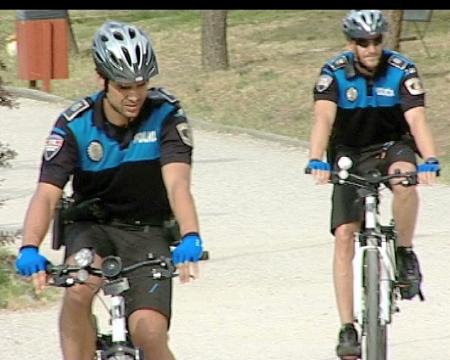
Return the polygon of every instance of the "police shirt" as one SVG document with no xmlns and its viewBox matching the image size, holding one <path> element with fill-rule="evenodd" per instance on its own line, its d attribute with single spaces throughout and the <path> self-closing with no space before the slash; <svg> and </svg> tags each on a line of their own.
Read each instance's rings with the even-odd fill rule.
<svg viewBox="0 0 450 360">
<path fill-rule="evenodd" d="M 105 95 L 103 91 L 86 98 L 70 107 L 58 118 L 47 139 L 43 156 L 39 181 L 52 184 L 62 189 L 72 176 L 72 185 L 75 200 L 80 201 L 97 197 L 101 198 L 110 214 L 114 217 L 139 220 L 158 217 L 165 218 L 171 213 L 166 191 L 162 178 L 161 167 L 166 164 L 174 162 L 191 163 L 192 145 L 191 131 L 185 115 L 177 100 L 163 89 L 151 88 L 138 117 L 126 128 L 118 127 L 108 122 L 103 111 L 102 102 Z"/>
<path fill-rule="evenodd" d="M 314 100 L 328 100 L 337 103 L 337 112 L 330 139 L 331 146 L 339 146 L 362 147 L 394 140 L 400 140 L 402 135 L 409 134 L 409 126 L 404 116 L 404 112 L 414 107 L 425 106 L 425 92 L 422 86 L 415 64 L 407 58 L 396 52 L 385 49 L 380 60 L 380 64 L 374 77 L 368 78 L 358 72 L 354 65 L 354 53 L 349 51 L 344 52 L 327 62 L 322 68 L 314 89 Z"/>
</svg>

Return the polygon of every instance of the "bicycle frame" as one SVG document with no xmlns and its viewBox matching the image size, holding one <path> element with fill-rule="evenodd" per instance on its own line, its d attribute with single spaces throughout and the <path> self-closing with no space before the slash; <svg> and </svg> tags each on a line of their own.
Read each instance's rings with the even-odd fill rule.
<svg viewBox="0 0 450 360">
<path fill-rule="evenodd" d="M 380 230 L 377 201 L 377 197 L 371 194 L 365 198 L 365 228 L 360 232 L 355 234 L 355 244 L 354 248 L 355 252 L 353 262 L 354 284 L 353 300 L 354 302 L 354 316 L 358 323 L 363 326 L 364 322 L 364 297 L 363 270 L 363 262 L 367 251 L 373 250 L 378 252 L 380 261 L 380 307 L 379 311 L 381 325 L 391 324 L 392 314 L 395 308 L 393 293 L 396 276 L 395 245 L 393 239 L 388 239 L 386 235 Z"/>
</svg>

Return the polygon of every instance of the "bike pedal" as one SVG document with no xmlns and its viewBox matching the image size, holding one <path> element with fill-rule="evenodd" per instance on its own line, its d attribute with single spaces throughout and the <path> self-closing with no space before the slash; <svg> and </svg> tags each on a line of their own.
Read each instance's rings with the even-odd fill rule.
<svg viewBox="0 0 450 360">
<path fill-rule="evenodd" d="M 339 356 L 339 360 L 357 360 L 361 358 L 361 348 L 362 347 L 358 346 L 357 351 L 352 351 L 352 353 L 356 353 L 356 355 L 337 355 Z"/>
</svg>

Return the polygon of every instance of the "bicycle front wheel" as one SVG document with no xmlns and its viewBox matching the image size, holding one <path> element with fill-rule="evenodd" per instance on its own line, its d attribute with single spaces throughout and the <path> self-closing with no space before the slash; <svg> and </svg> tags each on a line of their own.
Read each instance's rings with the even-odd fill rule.
<svg viewBox="0 0 450 360">
<path fill-rule="evenodd" d="M 364 359 L 371 360 L 386 360 L 386 342 L 387 332 L 386 325 L 381 325 L 379 317 L 380 301 L 380 289 L 379 285 L 380 269 L 380 263 L 379 254 L 377 249 L 367 249 L 365 256 L 364 268 L 366 313 L 365 320 L 366 325 L 365 348 L 366 355 Z"/>
</svg>

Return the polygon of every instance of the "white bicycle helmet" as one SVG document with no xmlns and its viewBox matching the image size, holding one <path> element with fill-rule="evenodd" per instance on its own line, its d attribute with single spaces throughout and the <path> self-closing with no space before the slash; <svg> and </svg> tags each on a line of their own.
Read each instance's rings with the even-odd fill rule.
<svg viewBox="0 0 450 360">
<path fill-rule="evenodd" d="M 342 28 L 344 33 L 348 39 L 367 38 L 382 34 L 388 30 L 388 24 L 386 18 L 380 10 L 352 10 L 343 20 Z"/>
<path fill-rule="evenodd" d="M 142 31 L 134 26 L 115 21 L 108 21 L 101 26 L 95 33 L 93 41 L 92 52 L 97 71 L 107 79 L 123 83 L 131 83 L 148 80 L 152 77 L 158 74 L 158 67 L 155 55 L 149 37 Z"/>
</svg>

